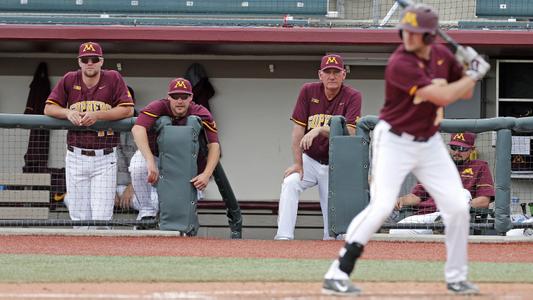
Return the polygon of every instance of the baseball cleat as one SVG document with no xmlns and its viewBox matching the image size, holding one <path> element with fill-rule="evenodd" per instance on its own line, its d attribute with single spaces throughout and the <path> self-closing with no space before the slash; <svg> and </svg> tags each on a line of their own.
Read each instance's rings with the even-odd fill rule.
<svg viewBox="0 0 533 300">
<path fill-rule="evenodd" d="M 473 294 L 478 294 L 479 292 L 479 288 L 475 285 L 472 283 L 468 281 L 458 281 L 460 282 L 448 283 L 447 284 L 447 288 L 449 292 L 456 294 L 466 294 L 464 295 Z"/>
<path fill-rule="evenodd" d="M 348 296 L 355 296 L 360 294 L 361 290 L 354 285 L 349 279 L 325 279 L 323 283 L 322 289 L 322 293 L 327 295 Z"/>
</svg>

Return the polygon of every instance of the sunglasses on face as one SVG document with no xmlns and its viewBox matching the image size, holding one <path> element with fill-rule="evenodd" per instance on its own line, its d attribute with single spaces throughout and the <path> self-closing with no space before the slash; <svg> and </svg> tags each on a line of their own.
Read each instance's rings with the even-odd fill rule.
<svg viewBox="0 0 533 300">
<path fill-rule="evenodd" d="M 466 152 L 470 150 L 472 148 L 465 147 L 454 145 L 450 145 L 450 149 L 454 151 L 462 152 Z"/>
<path fill-rule="evenodd" d="M 177 100 L 186 100 L 191 96 L 188 94 L 172 94 L 170 95 L 169 95 L 172 99 Z"/>
<path fill-rule="evenodd" d="M 81 57 L 80 59 L 82 63 L 86 64 L 90 62 L 89 61 L 92 63 L 98 63 L 100 61 L 100 57 Z"/>
</svg>

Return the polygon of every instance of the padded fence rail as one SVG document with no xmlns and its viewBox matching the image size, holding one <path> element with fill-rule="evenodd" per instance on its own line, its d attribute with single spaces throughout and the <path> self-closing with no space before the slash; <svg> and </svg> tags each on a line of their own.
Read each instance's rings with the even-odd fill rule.
<svg viewBox="0 0 533 300">
<path fill-rule="evenodd" d="M 364 209 L 368 203 L 368 194 L 365 174 L 368 174 L 369 160 L 369 140 L 358 136 L 347 136 L 347 132 L 344 125 L 343 119 L 335 116 L 331 123 L 329 155 L 330 159 L 330 165 L 328 203 L 328 225 L 331 236 L 336 236 L 343 233 L 346 233 L 349 222 L 353 216 Z"/>
<path fill-rule="evenodd" d="M 159 161 L 160 177 L 157 184 L 157 192 L 159 197 L 160 213 L 160 229 L 179 231 L 189 235 L 196 235 L 199 226 L 198 219 L 196 212 L 197 194 L 196 190 L 190 183 L 190 178 L 193 178 L 197 172 L 197 168 L 196 159 L 198 155 L 198 135 L 201 130 L 201 126 L 199 122 L 194 122 L 189 126 L 165 126 L 159 131 L 158 142 L 160 152 Z"/>
<path fill-rule="evenodd" d="M 510 200 L 512 195 L 519 194 L 527 198 L 521 200 L 525 208 L 527 199 L 531 200 L 531 193 L 521 191 L 518 186 L 511 191 L 511 155 L 512 133 L 533 133 L 533 118 L 516 118 L 507 117 L 499 118 L 472 120 L 444 120 L 440 126 L 443 133 L 463 132 L 468 131 L 486 136 L 485 143 L 491 145 L 490 149 L 484 149 L 488 152 L 493 152 L 492 163 L 494 167 L 493 171 L 495 192 L 494 210 L 471 211 L 472 218 L 471 229 L 486 232 L 492 230 L 499 234 L 503 234 L 513 228 L 533 228 L 533 223 L 511 222 Z M 337 116 L 332 118 L 331 125 L 330 143 L 332 144 L 330 155 L 334 161 L 350 155 L 353 159 L 362 160 L 363 172 L 355 172 L 351 170 L 352 164 L 341 164 L 330 166 L 330 175 L 335 189 L 335 179 L 345 176 L 342 180 L 350 181 L 362 187 L 356 194 L 346 194 L 330 192 L 329 204 L 337 211 L 339 203 L 348 203 L 352 207 L 356 206 L 353 202 L 359 202 L 360 209 L 351 210 L 347 213 L 337 214 L 330 209 L 329 213 L 330 221 L 330 232 L 343 233 L 341 229 L 346 229 L 352 218 L 368 204 L 369 195 L 368 170 L 364 165 L 370 154 L 368 147 L 358 149 L 366 152 L 354 154 L 354 145 L 339 147 L 338 141 L 339 136 L 346 135 L 346 131 L 338 128 L 343 128 L 343 118 Z M 350 139 L 362 141 L 370 141 L 371 132 L 378 121 L 377 117 L 367 116 L 362 118 L 358 124 L 357 135 Z M 441 223 L 425 223 L 385 224 L 382 228 L 419 228 L 436 229 L 443 228 Z M 493 222 L 476 223 L 476 217 L 479 213 L 488 216 L 493 215 Z M 527 148 L 531 146 L 528 141 Z"/>
<path fill-rule="evenodd" d="M 93 131 L 105 132 L 112 135 L 129 132 L 135 121 L 135 117 L 114 122 L 99 122 L 88 128 L 76 127 L 66 120 L 60 120 L 46 116 L 10 114 L 0 114 L 0 156 L 4 161 L 0 170 L 0 226 L 132 226 L 149 227 L 157 224 L 156 220 L 135 220 L 137 212 L 132 207 L 117 209 L 116 202 L 113 220 L 70 220 L 69 211 L 62 203 L 65 190 L 65 169 L 48 168 L 49 152 L 57 160 L 64 161 L 65 154 L 69 151 L 65 148 L 66 130 Z M 168 117 L 160 117 L 155 126 L 156 131 L 160 131 L 159 144 L 161 163 L 160 172 L 161 176 L 158 187 L 162 230 L 176 230 L 193 236 L 198 228 L 196 213 L 196 190 L 190 185 L 190 180 L 196 172 L 196 159 L 200 146 L 198 142 L 202 127 L 197 117 L 188 117 L 187 126 L 167 126 L 172 123 Z M 241 238 L 242 222 L 239 206 L 228 180 L 220 163 L 213 175 L 224 199 L 224 203 L 228 212 L 228 221 L 232 238 Z M 99 154 L 92 151 L 85 151 L 90 157 Z M 40 135 L 28 138 L 37 131 Z"/>
</svg>

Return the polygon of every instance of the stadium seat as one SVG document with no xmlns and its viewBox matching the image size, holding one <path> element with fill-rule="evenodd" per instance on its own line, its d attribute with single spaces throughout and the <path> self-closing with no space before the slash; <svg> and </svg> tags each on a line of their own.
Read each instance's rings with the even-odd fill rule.
<svg viewBox="0 0 533 300">
<path fill-rule="evenodd" d="M 529 0 L 508 0 L 504 1 L 482 0 L 476 0 L 476 16 L 480 17 L 513 18 L 533 18 L 533 2 Z"/>
<path fill-rule="evenodd" d="M 325 15 L 327 12 L 327 0 L 283 0 L 275 1 L 253 0 L 244 1 L 228 0 L 207 1 L 203 0 L 188 1 L 174 0 L 164 0 L 152 1 L 140 0 L 136 1 L 126 0 L 74 0 L 70 1 L 58 0 L 33 0 L 29 1 L 11 0 L 5 0 L 0 3 L 0 11 L 7 12 L 13 12 L 40 13 L 44 12 L 53 13 L 90 13 L 123 14 L 215 14 L 286 14 Z"/>
</svg>

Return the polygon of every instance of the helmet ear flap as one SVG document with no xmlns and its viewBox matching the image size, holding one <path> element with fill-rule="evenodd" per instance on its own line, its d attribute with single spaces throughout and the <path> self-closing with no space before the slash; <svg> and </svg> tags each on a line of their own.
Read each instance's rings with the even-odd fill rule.
<svg viewBox="0 0 533 300">
<path fill-rule="evenodd" d="M 428 45 L 433 43 L 436 37 L 436 35 L 427 32 L 423 34 L 422 39 L 424 43 L 424 44 Z M 402 41 L 403 41 L 403 36 L 402 29 L 400 29 L 399 32 L 399 36 Z"/>
</svg>

